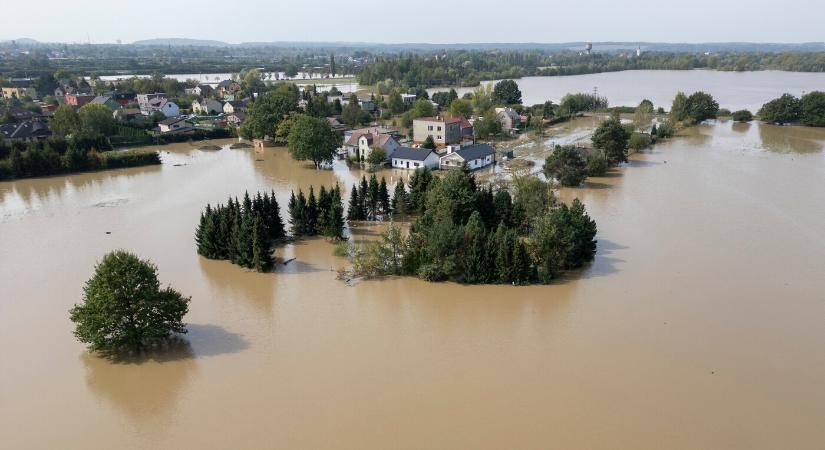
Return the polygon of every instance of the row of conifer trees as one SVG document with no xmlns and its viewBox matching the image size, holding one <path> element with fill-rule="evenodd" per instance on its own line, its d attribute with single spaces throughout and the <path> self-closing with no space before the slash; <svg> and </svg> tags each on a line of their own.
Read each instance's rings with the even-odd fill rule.
<svg viewBox="0 0 825 450">
<path fill-rule="evenodd" d="M 338 239 L 343 238 L 344 224 L 344 212 L 340 188 L 338 184 L 328 189 L 324 185 L 320 187 L 318 197 L 316 198 L 313 186 L 310 186 L 308 197 L 299 189 L 298 194 L 293 191 L 289 201 L 288 208 L 293 236 L 314 236 L 319 235 Z"/>
<path fill-rule="evenodd" d="M 269 270 L 273 263 L 270 251 L 272 243 L 285 237 L 285 228 L 280 216 L 280 209 L 273 190 L 270 194 L 259 192 L 253 199 L 246 192 L 242 202 L 230 197 L 225 205 L 219 204 L 214 207 L 208 204 L 202 213 L 195 237 L 199 254 L 207 258 L 228 260 L 235 264 L 261 272 Z"/>
</svg>

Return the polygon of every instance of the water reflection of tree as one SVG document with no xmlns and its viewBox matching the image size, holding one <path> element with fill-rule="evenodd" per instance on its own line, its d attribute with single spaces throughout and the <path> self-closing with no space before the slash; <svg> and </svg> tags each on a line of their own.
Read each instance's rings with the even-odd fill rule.
<svg viewBox="0 0 825 450">
<path fill-rule="evenodd" d="M 155 173 L 161 170 L 160 165 L 138 167 L 69 175 L 24 179 L 9 183 L 9 189 L 0 191 L 0 201 L 4 202 L 9 201 L 11 196 L 18 196 L 27 208 L 31 208 L 35 203 L 47 201 L 50 197 L 55 197 L 56 203 L 64 203 L 66 199 L 64 197 L 67 191 L 77 191 L 100 188 L 116 179 L 118 182 L 151 173 Z"/>
<path fill-rule="evenodd" d="M 807 129 L 805 127 L 793 126 L 782 126 L 767 124 L 759 124 L 759 134 L 762 146 L 766 150 L 783 153 L 809 153 L 821 151 L 825 145 L 825 134 L 821 130 Z"/>
<path fill-rule="evenodd" d="M 196 358 L 201 358 L 236 353 L 248 348 L 248 344 L 241 336 L 216 325 L 187 324 L 188 334 L 171 340 L 165 345 L 138 355 L 122 356 L 118 358 L 104 358 L 84 352 L 81 358 L 86 368 L 86 381 L 90 391 L 97 396 L 105 399 L 134 420 L 155 423 L 162 429 L 168 418 L 166 414 L 186 387 L 187 381 L 197 369 Z"/>
<path fill-rule="evenodd" d="M 238 299 L 254 305 L 264 311 L 271 311 L 276 295 L 278 283 L 277 276 L 272 273 L 258 273 L 247 270 L 226 261 L 211 260 L 199 257 L 199 265 L 201 272 L 209 283 L 210 290 L 217 293 L 216 297 L 226 301 Z M 276 259 L 276 265 L 281 263 Z"/>
</svg>

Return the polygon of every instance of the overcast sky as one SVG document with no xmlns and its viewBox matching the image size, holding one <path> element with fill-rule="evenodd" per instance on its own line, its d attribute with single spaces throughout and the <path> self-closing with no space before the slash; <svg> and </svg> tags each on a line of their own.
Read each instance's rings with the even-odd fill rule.
<svg viewBox="0 0 825 450">
<path fill-rule="evenodd" d="M 114 42 L 119 39 L 126 43 L 142 39 L 176 37 L 218 40 L 233 43 L 253 41 L 330 41 L 402 43 L 408 42 L 451 43 L 484 42 L 644 41 L 673 42 L 747 41 L 752 42 L 825 42 L 825 0 L 754 0 L 746 1 L 716 0 L 582 0 L 477 0 L 473 1 L 447 0 L 350 0 L 344 1 L 310 0 L 305 2 L 292 0 L 201 0 L 193 2 L 150 0 L 105 2 L 85 0 L 40 0 L 32 4 L 41 13 L 30 15 L 26 3 L 14 2 L 1 20 L 0 39 L 32 38 L 42 41 L 78 42 Z M 18 15 L 37 20 L 11 20 Z"/>
</svg>

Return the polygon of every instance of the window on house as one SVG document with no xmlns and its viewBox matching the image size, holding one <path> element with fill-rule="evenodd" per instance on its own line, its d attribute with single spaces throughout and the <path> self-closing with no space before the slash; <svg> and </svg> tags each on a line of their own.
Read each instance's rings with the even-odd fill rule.
<svg viewBox="0 0 825 450">
<path fill-rule="evenodd" d="M 442 131 L 442 127 L 440 126 L 438 126 L 437 129 L 437 131 Z"/>
<path fill-rule="evenodd" d="M 429 125 L 431 126 L 428 126 L 428 131 L 433 131 L 433 126 Z"/>
</svg>

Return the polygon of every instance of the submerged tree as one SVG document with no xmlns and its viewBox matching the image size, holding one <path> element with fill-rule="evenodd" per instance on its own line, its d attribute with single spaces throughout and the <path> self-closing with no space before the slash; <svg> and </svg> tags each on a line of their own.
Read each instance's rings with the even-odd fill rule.
<svg viewBox="0 0 825 450">
<path fill-rule="evenodd" d="M 75 305 L 70 311 L 70 318 L 75 324 L 74 335 L 92 351 L 108 354 L 115 354 L 122 351 L 135 352 L 160 343 L 175 333 L 187 333 L 182 320 L 188 309 L 189 299 L 170 287 L 161 288 L 157 276 L 157 267 L 148 260 L 142 260 L 132 253 L 118 250 L 105 255 L 95 268 L 95 274 L 84 285 L 82 303 Z"/>
</svg>

